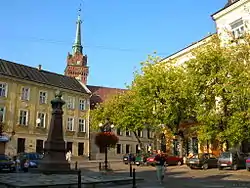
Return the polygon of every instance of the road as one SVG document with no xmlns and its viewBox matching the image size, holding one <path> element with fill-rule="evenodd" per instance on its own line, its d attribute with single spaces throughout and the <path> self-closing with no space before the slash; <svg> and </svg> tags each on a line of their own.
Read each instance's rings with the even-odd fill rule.
<svg viewBox="0 0 250 188">
<path fill-rule="evenodd" d="M 184 165 L 182 166 L 169 166 L 164 180 L 163 185 L 159 185 L 156 179 L 156 175 L 155 168 L 149 166 L 141 167 L 133 166 L 136 170 L 136 176 L 144 178 L 144 182 L 137 182 L 137 188 L 156 188 L 160 187 L 175 188 L 250 188 L 250 173 L 245 170 L 231 171 L 233 170 L 223 170 L 219 171 L 218 169 L 198 170 L 192 170 Z M 111 164 L 111 166 L 114 171 L 111 175 L 124 176 L 129 176 L 129 166 L 121 163 L 116 162 Z M 91 164 L 85 164 L 82 168 L 84 173 L 96 173 L 98 170 L 98 163 L 93 163 Z M 122 188 L 131 188 L 133 185 L 125 185 L 123 186 L 115 186 Z"/>
</svg>

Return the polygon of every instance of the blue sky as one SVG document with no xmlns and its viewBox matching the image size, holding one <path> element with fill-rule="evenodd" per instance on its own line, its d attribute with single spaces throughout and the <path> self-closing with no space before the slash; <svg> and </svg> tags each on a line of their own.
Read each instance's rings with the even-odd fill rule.
<svg viewBox="0 0 250 188">
<path fill-rule="evenodd" d="M 139 68 L 140 62 L 146 59 L 148 54 L 152 54 L 155 50 L 162 58 L 204 37 L 210 32 L 215 32 L 215 25 L 210 15 L 220 9 L 226 4 L 226 0 L 177 0 L 173 1 L 167 0 L 85 0 L 83 4 L 82 18 L 84 21 L 82 28 L 84 51 L 88 57 L 88 64 L 90 68 L 90 72 L 88 84 L 112 87 L 124 87 L 126 83 L 130 83 L 133 78 L 133 71 Z M 62 74 L 66 65 L 66 61 L 67 53 L 70 52 L 75 35 L 77 12 L 81 0 L 10 0 L 1 2 L 0 11 L 0 58 L 35 67 L 41 64 L 44 69 Z"/>
</svg>

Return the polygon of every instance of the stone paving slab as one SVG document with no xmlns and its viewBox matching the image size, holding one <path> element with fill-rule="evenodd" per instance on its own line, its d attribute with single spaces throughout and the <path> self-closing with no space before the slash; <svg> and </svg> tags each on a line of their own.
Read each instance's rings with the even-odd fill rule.
<svg viewBox="0 0 250 188">
<path fill-rule="evenodd" d="M 8 174 L 1 174 L 0 179 L 0 184 L 3 185 L 15 187 L 40 187 L 44 186 L 55 187 L 70 186 L 77 185 L 77 175 L 67 174 L 60 175 L 55 174 L 49 175 L 40 174 L 24 173 L 12 173 Z M 132 182 L 132 178 L 130 177 L 122 177 L 105 175 L 95 176 L 87 176 L 83 175 L 84 176 L 81 176 L 82 180 L 82 184 L 98 184 L 113 183 L 126 182 L 131 184 Z M 138 180 L 144 180 L 141 178 L 135 178 Z"/>
</svg>

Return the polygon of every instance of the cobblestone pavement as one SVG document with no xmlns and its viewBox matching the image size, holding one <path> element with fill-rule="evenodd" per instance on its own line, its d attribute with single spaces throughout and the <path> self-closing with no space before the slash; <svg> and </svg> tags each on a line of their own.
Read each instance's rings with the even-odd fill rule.
<svg viewBox="0 0 250 188">
<path fill-rule="evenodd" d="M 144 181 L 140 183 L 139 181 L 137 184 L 137 188 L 156 188 L 160 187 L 175 188 L 250 188 L 250 173 L 245 170 L 231 171 L 233 170 L 223 170 L 219 171 L 218 169 L 200 170 L 192 170 L 184 165 L 182 166 L 174 166 L 168 167 L 165 177 L 163 185 L 161 185 L 157 182 L 155 168 L 153 167 L 139 167 L 133 166 L 136 170 L 136 176 L 144 178 Z M 118 175 L 129 176 L 129 166 L 127 165 L 115 163 L 111 165 L 114 170 L 113 175 Z M 132 184 L 129 185 L 119 186 L 119 188 L 132 188 Z M 97 171 L 92 166 L 90 174 Z"/>
<path fill-rule="evenodd" d="M 250 188 L 250 173 L 245 170 L 231 171 L 233 170 L 222 170 L 220 171 L 216 169 L 202 170 L 191 170 L 184 165 L 182 166 L 174 166 L 168 167 L 163 184 L 161 185 L 157 182 L 155 169 L 154 167 L 146 166 L 141 167 L 133 166 L 136 170 L 136 177 L 143 177 L 144 181 L 137 182 L 137 188 L 193 188 Z M 129 165 L 125 165 L 122 163 L 116 163 L 118 162 L 110 164 L 114 171 L 110 173 L 102 176 L 105 178 L 112 178 L 112 176 L 127 177 L 129 176 Z M 81 165 L 82 174 L 91 177 L 99 176 L 101 175 L 98 169 L 98 163 L 90 163 Z M 96 186 L 96 188 L 101 187 L 105 187 L 128 188 L 132 188 L 132 184 L 122 185 L 117 185 L 107 184 L 109 185 Z"/>
</svg>

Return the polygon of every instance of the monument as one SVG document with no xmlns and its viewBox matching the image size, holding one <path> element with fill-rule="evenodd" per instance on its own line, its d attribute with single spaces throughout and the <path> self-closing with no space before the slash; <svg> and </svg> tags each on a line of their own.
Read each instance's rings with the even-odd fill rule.
<svg viewBox="0 0 250 188">
<path fill-rule="evenodd" d="M 66 159 L 65 154 L 66 150 L 65 147 L 65 143 L 63 135 L 63 116 L 62 118 L 63 113 L 62 106 L 66 103 L 61 99 L 62 95 L 60 91 L 57 91 L 55 95 L 55 99 L 52 100 L 51 103 L 53 111 L 52 112 L 52 116 L 49 129 L 48 136 L 47 140 L 45 141 L 44 152 L 44 157 L 41 161 L 40 165 L 39 166 L 39 171 L 48 174 L 67 173 L 71 172 L 70 165 Z"/>
</svg>

